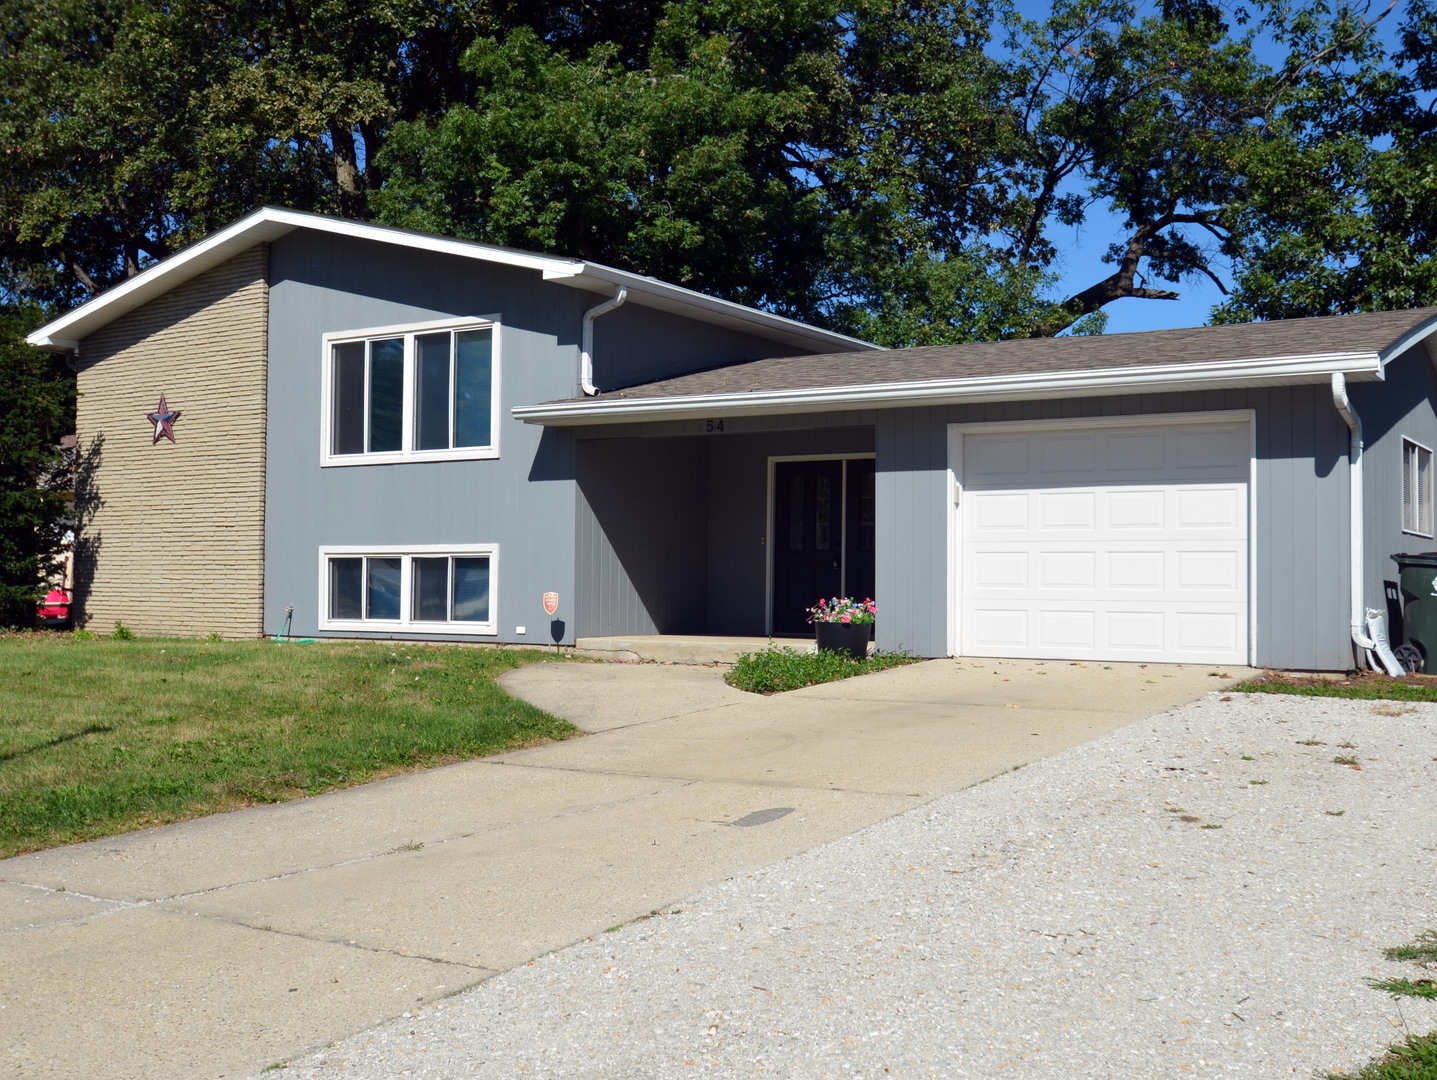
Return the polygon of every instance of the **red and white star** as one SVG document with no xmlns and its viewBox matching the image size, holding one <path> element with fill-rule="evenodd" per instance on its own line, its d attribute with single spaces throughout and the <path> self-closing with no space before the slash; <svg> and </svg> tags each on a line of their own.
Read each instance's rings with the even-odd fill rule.
<svg viewBox="0 0 1437 1080">
<path fill-rule="evenodd" d="M 172 410 L 167 407 L 165 396 L 162 392 L 156 411 L 146 414 L 147 418 L 153 425 L 153 432 L 152 445 L 157 444 L 161 438 L 165 438 L 174 443 L 175 439 L 173 425 L 181 416 L 180 410 Z"/>
</svg>

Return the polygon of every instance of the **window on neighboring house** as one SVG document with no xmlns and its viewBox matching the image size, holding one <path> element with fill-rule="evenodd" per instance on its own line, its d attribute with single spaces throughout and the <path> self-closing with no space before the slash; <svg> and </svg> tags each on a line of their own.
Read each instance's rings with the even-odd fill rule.
<svg viewBox="0 0 1437 1080">
<path fill-rule="evenodd" d="M 493 323 L 468 320 L 460 322 L 325 335 L 323 465 L 369 464 L 435 458 L 497 457 L 497 382 Z"/>
<path fill-rule="evenodd" d="M 1433 536 L 1433 501 L 1432 450 L 1404 437 L 1403 441 L 1402 484 L 1403 508 L 1403 531 L 1429 537 Z"/>
<path fill-rule="evenodd" d="M 420 546 L 402 549 L 386 547 L 321 549 L 320 629 L 351 630 L 405 630 L 454 633 L 495 634 L 493 581 L 497 549 L 489 545 L 456 547 Z"/>
</svg>

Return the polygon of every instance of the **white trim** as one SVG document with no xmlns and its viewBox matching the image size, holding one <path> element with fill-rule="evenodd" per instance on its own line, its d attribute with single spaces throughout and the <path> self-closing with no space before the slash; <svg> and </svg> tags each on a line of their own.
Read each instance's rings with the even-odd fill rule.
<svg viewBox="0 0 1437 1080">
<path fill-rule="evenodd" d="M 787 414 L 918 405 L 958 404 L 1067 397 L 1089 397 L 1160 389 L 1170 391 L 1326 382 L 1333 372 L 1379 381 L 1384 375 L 1378 355 L 1370 352 L 1344 352 L 1183 364 L 1171 364 L 1087 370 L 864 384 L 860 385 L 647 398 L 620 398 L 577 400 L 514 407 L 512 415 L 526 422 L 556 426 L 702 418 L 717 413 L 740 416 L 779 412 Z"/>
<path fill-rule="evenodd" d="M 322 468 L 364 466 L 434 461 L 487 460 L 500 458 L 500 438 L 502 419 L 502 326 L 497 315 L 483 317 L 466 317 L 325 333 L 321 336 L 320 381 L 319 463 Z M 486 446 L 424 450 L 412 449 L 414 441 L 415 378 L 414 336 L 428 332 L 489 328 L 492 332 L 491 349 L 490 444 Z M 405 358 L 403 375 L 402 444 L 406 449 L 392 452 L 369 452 L 354 454 L 337 454 L 332 451 L 333 421 L 333 346 L 340 343 L 363 342 L 386 337 L 403 337 Z"/>
<path fill-rule="evenodd" d="M 963 536 L 963 436 L 1022 430 L 1047 430 L 1157 426 L 1171 426 L 1183 424 L 1246 423 L 1248 434 L 1247 600 L 1248 617 L 1247 664 L 1255 667 L 1257 651 L 1257 542 L 1258 538 L 1256 408 L 1215 411 L 981 422 L 948 424 L 947 542 L 948 564 L 946 584 L 948 655 L 962 657 L 961 598 L 961 548 Z"/>
<path fill-rule="evenodd" d="M 179 251 L 28 335 L 27 344 L 42 348 L 74 351 L 81 340 L 123 315 L 259 243 L 271 242 L 300 229 L 540 272 L 544 280 L 586 291 L 613 294 L 615 284 L 626 286 L 633 292 L 631 302 L 677 313 L 706 322 L 733 327 L 815 351 L 871 351 L 879 346 L 650 278 L 581 260 L 524 252 L 481 243 L 351 221 L 268 206 Z"/>
<path fill-rule="evenodd" d="M 439 544 L 417 544 L 413 545 L 331 545 L 318 547 L 318 630 L 323 631 L 377 633 L 395 632 L 452 636 L 495 636 L 498 632 L 498 544 L 443 545 Z M 440 622 L 417 621 L 409 618 L 412 599 L 412 558 L 425 556 L 486 557 L 489 563 L 489 618 L 487 622 L 448 621 Z M 334 619 L 329 616 L 328 563 L 331 558 L 358 557 L 394 558 L 401 557 L 399 620 L 359 619 Z"/>
<path fill-rule="evenodd" d="M 780 462 L 850 460 L 876 460 L 876 452 L 841 452 L 808 454 L 772 455 L 767 458 L 766 531 L 764 542 L 767 549 L 765 564 L 765 635 L 773 635 L 773 602 L 775 548 L 775 496 L 776 464 Z M 840 579 L 846 586 L 847 560 L 847 466 L 843 470 L 843 494 L 840 508 L 842 539 Z"/>
<path fill-rule="evenodd" d="M 1437 328 L 1437 316 L 1434 316 L 1418 326 L 1411 329 L 1400 338 L 1383 349 L 1380 355 L 1383 367 L 1412 346 L 1428 338 Z"/>
</svg>

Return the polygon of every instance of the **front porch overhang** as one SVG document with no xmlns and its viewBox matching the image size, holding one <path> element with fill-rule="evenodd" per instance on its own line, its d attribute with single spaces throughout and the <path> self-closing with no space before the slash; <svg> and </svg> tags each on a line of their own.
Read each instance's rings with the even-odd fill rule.
<svg viewBox="0 0 1437 1080">
<path fill-rule="evenodd" d="M 1383 379 L 1383 357 L 1376 352 L 1364 351 L 1216 362 L 1200 365 L 1189 363 L 1062 372 L 1033 373 L 822 387 L 803 387 L 722 393 L 643 397 L 639 387 L 623 396 L 584 398 L 515 407 L 511 414 L 524 422 L 558 427 L 691 419 L 715 416 L 753 416 L 1084 397 L 1328 383 L 1334 373 L 1343 373 L 1349 381 L 1371 381 Z"/>
</svg>

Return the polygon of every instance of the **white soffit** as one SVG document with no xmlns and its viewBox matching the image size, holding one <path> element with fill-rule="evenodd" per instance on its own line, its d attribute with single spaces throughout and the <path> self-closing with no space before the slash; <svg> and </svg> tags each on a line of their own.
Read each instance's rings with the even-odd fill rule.
<svg viewBox="0 0 1437 1080">
<path fill-rule="evenodd" d="M 526 422 L 559 426 L 687 419 L 717 415 L 736 416 L 1011 401 L 1065 397 L 1090 397 L 1132 393 L 1204 390 L 1325 383 L 1335 371 L 1356 382 L 1382 380 L 1382 359 L 1373 352 L 1349 352 L 1311 356 L 1281 357 L 1196 364 L 1143 366 L 1056 373 L 1040 373 L 685 396 L 579 399 L 513 408 L 513 416 Z"/>
<path fill-rule="evenodd" d="M 650 278 L 593 263 L 512 250 L 501 247 L 278 208 L 263 208 L 170 256 L 36 330 L 25 339 L 34 347 L 71 351 L 82 339 L 123 315 L 259 243 L 271 242 L 299 228 L 443 254 L 539 271 L 548 281 L 609 296 L 621 285 L 630 288 L 630 302 L 768 338 L 809 352 L 877 350 L 879 346 Z"/>
</svg>

